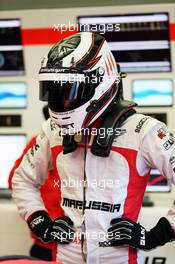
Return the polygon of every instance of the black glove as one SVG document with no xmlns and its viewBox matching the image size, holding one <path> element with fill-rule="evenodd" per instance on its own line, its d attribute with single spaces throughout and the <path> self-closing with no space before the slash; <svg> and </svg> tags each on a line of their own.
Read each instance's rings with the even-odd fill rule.
<svg viewBox="0 0 175 264">
<path fill-rule="evenodd" d="M 68 217 L 66 216 L 60 217 L 56 219 L 53 222 L 46 211 L 37 211 L 31 215 L 27 221 L 28 225 L 32 232 L 44 242 L 55 242 L 55 241 L 61 244 L 66 244 L 70 243 L 73 239 L 74 235 L 74 231 L 72 228 L 73 224 L 72 220 Z"/>
<path fill-rule="evenodd" d="M 112 246 L 116 246 L 127 245 L 136 248 L 144 250 L 150 250 L 162 245 L 173 240 L 175 240 L 175 234 L 168 220 L 164 217 L 162 217 L 158 222 L 155 227 L 150 230 L 151 231 L 146 231 L 146 229 L 138 223 L 133 222 L 133 221 L 126 218 L 117 218 L 112 220 L 111 223 L 112 226 L 108 229 L 108 239 L 111 243 Z"/>
</svg>

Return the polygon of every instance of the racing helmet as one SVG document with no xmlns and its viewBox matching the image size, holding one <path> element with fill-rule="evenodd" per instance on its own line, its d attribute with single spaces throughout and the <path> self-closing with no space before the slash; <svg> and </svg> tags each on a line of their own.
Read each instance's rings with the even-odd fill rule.
<svg viewBox="0 0 175 264">
<path fill-rule="evenodd" d="M 40 100 L 48 102 L 49 112 L 51 118 L 61 129 L 66 129 L 68 134 L 72 133 L 75 134 L 83 128 L 87 128 L 91 124 L 101 115 L 110 104 L 117 94 L 118 90 L 118 82 L 119 78 L 117 78 L 118 72 L 116 62 L 103 35 L 96 34 L 92 32 L 81 32 L 70 36 L 56 43 L 50 50 L 47 56 L 43 59 L 41 68 L 39 74 Z"/>
</svg>

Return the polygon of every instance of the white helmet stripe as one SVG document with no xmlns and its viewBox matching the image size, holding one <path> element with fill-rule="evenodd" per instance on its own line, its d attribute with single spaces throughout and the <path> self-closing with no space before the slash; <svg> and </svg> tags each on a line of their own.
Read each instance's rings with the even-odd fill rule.
<svg viewBox="0 0 175 264">
<path fill-rule="evenodd" d="M 88 33 L 89 36 L 90 32 L 86 32 L 82 32 L 80 36 L 81 36 L 80 44 L 78 46 L 75 50 L 76 51 L 74 51 L 64 58 L 63 59 L 63 65 L 61 66 L 66 67 L 70 67 L 70 64 L 72 60 L 72 57 L 74 57 L 74 63 L 75 63 L 82 59 L 82 58 L 89 50 L 92 44 L 93 38 L 93 36 L 91 32 L 91 37 L 90 37 L 87 38 L 86 34 Z"/>
<path fill-rule="evenodd" d="M 70 129 L 71 133 L 75 134 L 75 129 L 80 132 L 83 126 L 83 128 L 93 123 L 105 110 L 110 104 L 118 92 L 118 84 L 117 80 L 118 74 L 117 69 L 117 65 L 114 58 L 104 37 L 100 35 L 97 35 L 92 32 L 79 32 L 67 38 L 61 43 L 58 42 L 49 52 L 47 64 L 45 63 L 45 67 L 42 67 L 39 74 L 40 86 L 40 94 L 41 100 L 48 100 L 49 104 L 51 118 L 57 125 L 63 129 Z M 52 104 L 52 98 L 55 96 L 58 101 Z M 67 96 L 68 91 L 70 91 L 70 97 L 74 100 L 69 100 Z M 84 82 L 85 85 L 77 83 L 70 84 L 73 82 Z M 47 83 L 46 81 L 52 81 L 51 83 Z M 54 83 L 54 81 L 59 81 L 59 83 Z M 47 99 L 47 94 L 51 96 Z M 42 98 L 41 95 L 45 95 L 46 96 Z M 94 102 L 101 102 L 98 104 L 92 102 Z M 62 87 L 64 89 L 57 90 Z M 78 90 L 78 95 L 76 98 L 77 92 Z M 66 96 L 64 98 L 64 92 Z"/>
</svg>

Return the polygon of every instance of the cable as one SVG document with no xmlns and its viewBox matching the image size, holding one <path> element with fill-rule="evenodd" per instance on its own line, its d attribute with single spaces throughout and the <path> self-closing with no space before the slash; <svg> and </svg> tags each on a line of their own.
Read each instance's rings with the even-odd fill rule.
<svg viewBox="0 0 175 264">
<path fill-rule="evenodd" d="M 86 172 L 86 160 L 88 145 L 88 133 L 87 135 L 85 130 L 84 141 L 84 168 L 83 175 L 84 173 L 83 180 L 83 206 L 82 211 L 83 219 L 85 214 L 86 197 L 86 186 L 87 188 L 86 183 L 87 183 Z M 86 261 L 86 254 L 84 252 L 85 235 L 86 233 L 85 220 L 84 218 L 82 225 L 81 242 L 81 248 L 82 256 L 85 263 Z"/>
</svg>

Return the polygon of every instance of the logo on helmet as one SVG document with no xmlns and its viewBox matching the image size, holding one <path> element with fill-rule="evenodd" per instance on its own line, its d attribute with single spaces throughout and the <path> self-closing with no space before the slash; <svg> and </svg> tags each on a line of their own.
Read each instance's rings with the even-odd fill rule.
<svg viewBox="0 0 175 264">
<path fill-rule="evenodd" d="M 49 58 L 48 63 L 52 65 L 57 63 L 57 61 L 62 59 L 68 55 L 76 49 L 80 42 L 80 37 L 76 36 L 76 38 L 74 37 L 68 37 L 71 39 L 65 39 L 56 44 L 50 51 L 48 55 Z"/>
</svg>

